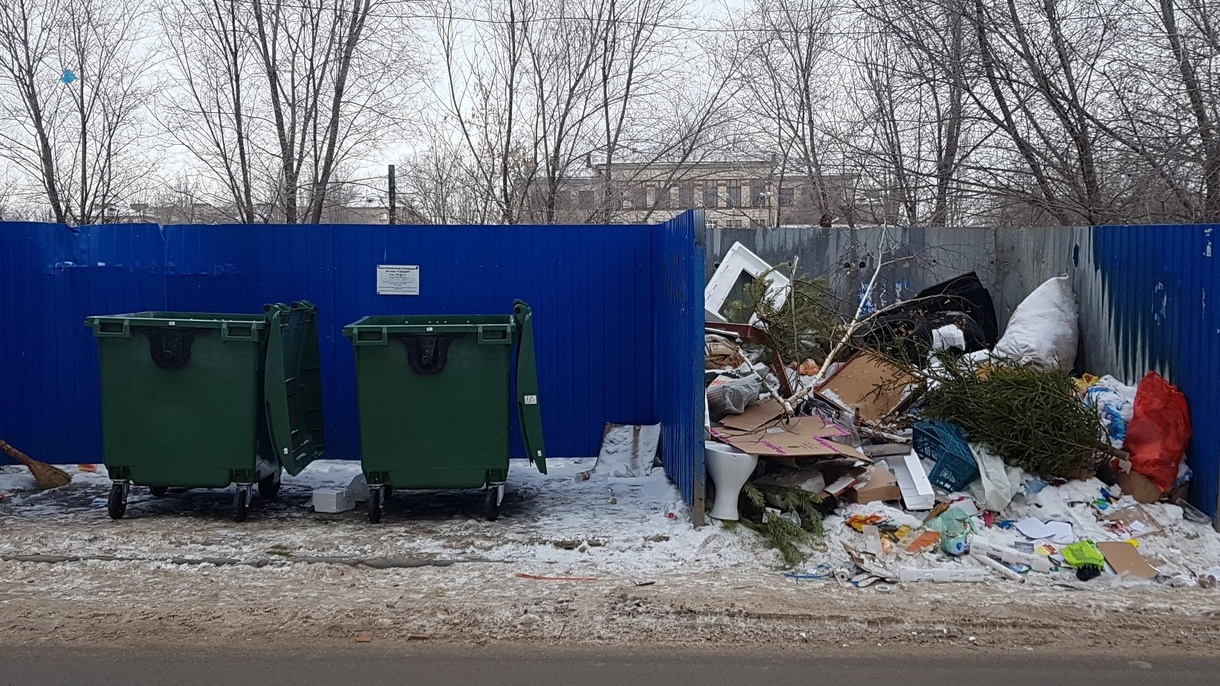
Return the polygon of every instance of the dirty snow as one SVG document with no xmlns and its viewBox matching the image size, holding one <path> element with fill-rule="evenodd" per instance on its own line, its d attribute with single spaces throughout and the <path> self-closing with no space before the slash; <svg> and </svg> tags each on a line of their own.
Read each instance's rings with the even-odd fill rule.
<svg viewBox="0 0 1220 686">
<path fill-rule="evenodd" d="M 767 643 L 816 641 L 826 646 L 895 641 L 910 645 L 959 645 L 972 635 L 971 648 L 1085 646 L 1118 651 L 1129 645 L 1220 654 L 1220 591 L 1124 579 L 1111 574 L 1081 583 L 1070 572 L 1032 573 L 1020 585 L 990 573 L 986 584 L 877 584 L 860 590 L 831 579 L 794 580 L 781 574 L 777 555 L 746 529 L 692 528 L 677 492 L 658 470 L 646 478 L 577 480 L 594 465 L 592 459 L 550 461 L 550 475 L 540 475 L 524 464 L 514 464 L 500 519 L 492 524 L 481 517 L 481 495 L 475 492 L 395 493 L 380 525 L 368 524 L 363 508 L 330 516 L 310 512 L 310 493 L 314 487 L 345 487 L 359 471 L 357 462 L 320 461 L 297 478 L 287 477 L 277 502 L 255 505 L 246 523 L 230 521 L 232 491 L 174 492 L 160 500 L 136 487 L 124 520 L 110 521 L 104 504 L 109 481 L 100 465 L 96 474 L 72 469 L 72 485 L 39 493 L 25 468 L 0 466 L 0 558 L 40 555 L 80 558 L 69 562 L 0 561 L 0 641 L 7 643 L 47 640 L 78 640 L 107 643 L 250 640 L 335 641 L 366 635 L 388 640 L 537 640 L 551 642 Z M 1220 537 L 1206 526 L 1186 522 L 1173 505 L 1144 506 L 1166 533 L 1141 537 L 1140 550 L 1170 577 L 1190 575 L 1220 565 Z M 1076 535 L 1114 541 L 1089 509 L 1100 482 L 1076 482 L 1045 491 L 1007 514 L 1071 521 Z M 863 549 L 863 537 L 834 516 L 826 520 L 827 537 L 800 571 L 821 575 L 848 561 L 842 543 Z M 975 561 L 933 552 L 886 561 L 894 567 L 977 565 Z M 919 519 L 876 503 L 844 512 L 886 513 L 905 524 Z M 1019 534 L 995 527 L 986 533 L 993 543 L 1006 544 Z M 596 578 L 587 582 L 526 579 L 517 575 Z M 347 564 L 354 560 L 392 561 L 391 569 Z"/>
</svg>

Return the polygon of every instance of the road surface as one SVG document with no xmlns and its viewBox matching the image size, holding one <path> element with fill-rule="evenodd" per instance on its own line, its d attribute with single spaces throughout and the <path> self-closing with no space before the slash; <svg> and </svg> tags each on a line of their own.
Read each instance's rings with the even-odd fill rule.
<svg viewBox="0 0 1220 686">
<path fill-rule="evenodd" d="M 1159 655 L 1141 655 L 1137 647 L 1124 656 L 1056 656 L 1041 652 L 991 653 L 963 648 L 947 651 L 880 650 L 874 654 L 830 655 L 813 648 L 774 651 L 700 650 L 661 651 L 643 646 L 636 650 L 596 648 L 549 648 L 533 645 L 369 644 L 262 650 L 252 645 L 181 648 L 104 649 L 65 645 L 10 648 L 0 646 L 0 684 L 16 686 L 74 684 L 174 684 L 178 686 L 215 686 L 223 684 L 291 684 L 295 686 L 365 684 L 464 684 L 620 686 L 624 684 L 731 686 L 816 683 L 921 686 L 942 686 L 955 683 L 984 683 L 990 686 L 1027 686 L 1053 683 L 1122 686 L 1138 684 L 1216 684 L 1215 660 Z"/>
</svg>

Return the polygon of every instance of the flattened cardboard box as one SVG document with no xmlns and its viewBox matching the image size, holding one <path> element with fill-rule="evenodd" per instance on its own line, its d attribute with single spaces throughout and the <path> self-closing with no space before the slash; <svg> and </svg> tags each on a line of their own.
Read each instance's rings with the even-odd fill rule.
<svg viewBox="0 0 1220 686">
<path fill-rule="evenodd" d="M 1099 550 L 1117 574 L 1133 576 L 1140 578 L 1153 579 L 1157 578 L 1157 572 L 1147 561 L 1136 547 L 1125 541 L 1116 542 L 1101 542 L 1096 544 Z"/>
<path fill-rule="evenodd" d="M 895 501 L 901 499 L 902 493 L 896 477 L 883 463 L 871 465 L 852 487 L 856 502 L 860 504 L 875 502 Z"/>
<path fill-rule="evenodd" d="M 832 437 L 841 437 L 848 434 L 840 427 L 830 425 L 817 417 L 799 417 L 786 422 L 779 422 L 772 426 L 751 432 L 744 432 L 725 427 L 713 430 L 714 435 L 746 453 L 763 456 L 800 457 L 849 457 L 871 462 L 862 452 L 848 445 L 828 440 Z"/>
<path fill-rule="evenodd" d="M 749 432 L 755 431 L 783 414 L 784 410 L 782 404 L 772 398 L 749 406 L 742 414 L 725 416 L 720 422 L 726 427 L 733 430 Z"/>
<path fill-rule="evenodd" d="M 905 402 L 905 388 L 916 381 L 911 375 L 876 354 L 863 352 L 852 357 L 818 389 L 818 394 L 846 410 L 858 409 L 858 418 L 870 422 L 877 422 L 897 409 Z"/>
</svg>

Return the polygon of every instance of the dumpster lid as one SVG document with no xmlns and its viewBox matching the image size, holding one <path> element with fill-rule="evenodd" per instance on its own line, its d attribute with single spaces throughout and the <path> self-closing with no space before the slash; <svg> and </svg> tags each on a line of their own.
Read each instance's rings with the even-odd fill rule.
<svg viewBox="0 0 1220 686">
<path fill-rule="evenodd" d="M 233 323 L 249 324 L 259 329 L 266 327 L 265 315 L 260 314 L 210 313 L 155 311 L 143 311 L 130 313 L 88 316 L 85 324 L 96 327 L 101 323 L 125 322 L 130 326 L 157 327 L 221 328 L 224 324 Z"/>
<path fill-rule="evenodd" d="M 541 411 L 538 396 L 539 390 L 532 321 L 532 310 L 525 301 L 517 300 L 514 304 L 514 318 L 519 328 L 519 341 L 517 349 L 516 397 L 518 409 L 518 417 L 523 439 L 529 457 L 540 473 L 547 474 L 546 458 Z"/>
<path fill-rule="evenodd" d="M 321 378 L 316 306 L 309 302 L 299 301 L 289 305 L 277 304 L 265 306 L 268 328 L 266 360 L 264 371 L 264 389 L 268 432 L 272 448 L 286 471 L 295 476 L 313 460 L 319 458 L 324 450 Z"/>
</svg>

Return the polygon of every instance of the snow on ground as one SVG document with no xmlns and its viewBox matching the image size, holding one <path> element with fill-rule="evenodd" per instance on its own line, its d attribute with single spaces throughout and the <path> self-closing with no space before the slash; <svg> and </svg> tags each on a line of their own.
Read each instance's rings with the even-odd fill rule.
<svg viewBox="0 0 1220 686">
<path fill-rule="evenodd" d="M 659 471 L 643 478 L 577 480 L 594 460 L 550 460 L 550 475 L 541 475 L 525 464 L 514 464 L 499 521 L 485 522 L 479 492 L 395 493 L 379 525 L 368 524 L 363 507 L 337 515 L 311 512 L 312 488 L 346 486 L 360 469 L 355 462 L 321 461 L 285 482 L 276 502 L 255 504 L 246 523 L 231 521 L 232 490 L 175 492 L 160 500 L 135 487 L 124 520 L 111 521 L 104 505 L 110 482 L 100 464 L 93 473 L 72 467 L 73 483 L 56 491 L 38 492 L 24 467 L 0 467 L 0 559 L 0 637 L 0 643 L 63 639 L 114 643 L 232 640 L 408 640 L 419 635 L 454 640 L 532 640 L 550 642 L 772 643 L 817 641 L 824 645 L 874 644 L 1073 647 L 1119 650 L 1136 645 L 1220 653 L 1220 591 L 1121 579 L 1110 574 L 1082 583 L 1069 572 L 1030 574 L 1025 584 L 990 576 L 987 584 L 879 584 L 857 589 L 834 580 L 795 580 L 782 575 L 777 558 L 751 531 L 691 526 L 676 490 Z M 1174 505 L 1144 506 L 1167 532 L 1141 538 L 1141 550 L 1171 576 L 1220 566 L 1220 537 L 1208 527 L 1184 521 Z M 1081 482 L 1043 493 L 1011 514 L 1070 519 L 1078 535 L 1112 540 L 1088 506 L 1100 484 Z M 836 517 L 826 519 L 826 539 L 801 571 L 823 574 L 848 560 L 841 543 L 863 548 L 864 538 Z M 891 567 L 977 565 L 934 552 L 889 560 Z M 11 559 L 32 554 L 81 558 L 53 564 Z M 1000 544 L 1018 537 L 1014 531 L 992 528 L 986 535 Z M 342 564 L 353 560 L 392 561 L 390 569 Z M 528 579 L 517 575 L 596 578 L 587 582 Z M 898 516 L 880 504 L 857 509 Z"/>
<path fill-rule="evenodd" d="M 103 555 L 157 559 L 180 557 L 288 560 L 294 556 L 407 557 L 514 562 L 526 573 L 648 575 L 671 569 L 757 568 L 772 557 L 752 539 L 710 527 L 694 529 L 678 492 L 659 469 L 646 477 L 577 479 L 579 473 L 591 469 L 594 459 L 551 459 L 547 476 L 522 463 L 512 468 L 499 520 L 490 523 L 482 517 L 482 495 L 476 491 L 396 492 L 386 507 L 381 525 L 368 523 L 363 505 L 342 514 L 314 514 L 310 498 L 314 487 L 346 487 L 360 472 L 358 462 L 323 460 L 312 464 L 297 477 L 285 476 L 278 499 L 254 506 L 247 523 L 231 522 L 232 490 L 171 491 L 165 498 L 153 498 L 145 488 L 133 487 L 125 518 L 116 522 L 107 517 L 105 499 L 110 482 L 100 464 L 93 473 L 73 469 L 73 483 L 63 488 L 39 493 L 25 468 L 5 467 L 0 472 L 0 492 L 8 495 L 0 504 L 0 529 L 9 532 L 0 542 L 0 555 Z M 45 523 L 73 524 L 47 537 Z"/>
</svg>

